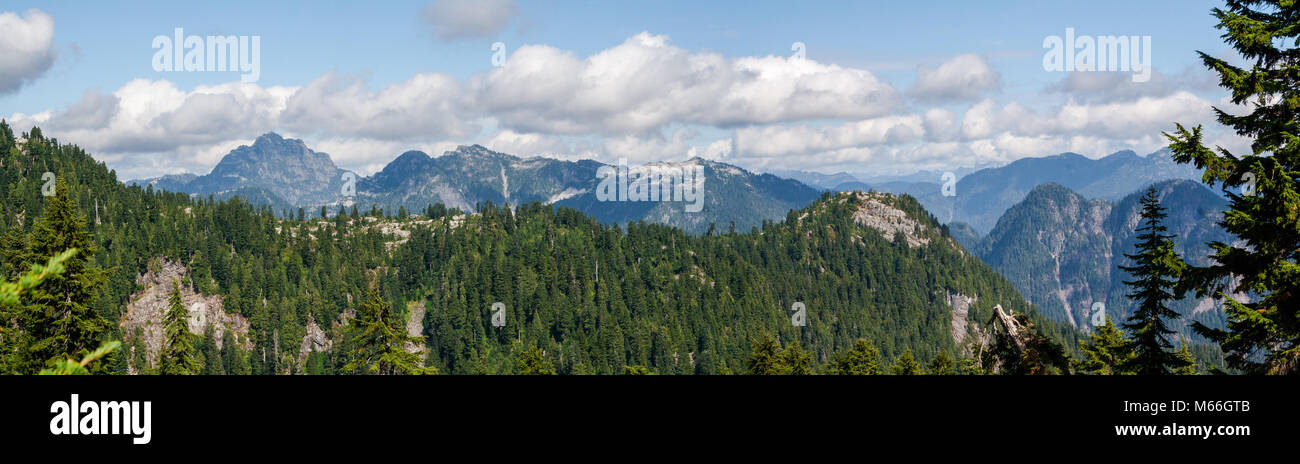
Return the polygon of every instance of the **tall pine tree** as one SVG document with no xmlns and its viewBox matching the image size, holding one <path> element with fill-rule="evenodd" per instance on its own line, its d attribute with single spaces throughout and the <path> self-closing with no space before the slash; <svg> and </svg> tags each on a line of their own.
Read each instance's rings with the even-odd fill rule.
<svg viewBox="0 0 1300 464">
<path fill-rule="evenodd" d="M 190 333 L 188 325 L 189 313 L 183 302 L 179 287 L 179 282 L 173 282 L 173 290 L 169 298 L 168 308 L 163 320 L 166 345 L 160 358 L 160 372 L 165 375 L 196 375 L 202 373 L 202 366 L 199 353 L 195 346 L 195 336 Z"/>
<path fill-rule="evenodd" d="M 1080 346 L 1086 357 L 1079 367 L 1081 372 L 1099 375 L 1118 375 L 1129 373 L 1128 368 L 1134 357 L 1134 352 L 1131 344 L 1124 334 L 1114 323 L 1108 315 L 1104 324 L 1095 328 L 1088 341 Z"/>
<path fill-rule="evenodd" d="M 881 375 L 880 353 L 872 343 L 864 339 L 858 339 L 853 349 L 837 354 L 827 366 L 825 373 L 831 375 Z"/>
<path fill-rule="evenodd" d="M 1178 318 L 1180 314 L 1168 308 L 1167 302 L 1175 297 L 1171 290 L 1181 267 L 1180 261 L 1174 250 L 1173 236 L 1164 234 L 1167 230 L 1162 221 L 1166 216 L 1155 187 L 1150 187 L 1141 199 L 1141 225 L 1137 230 L 1137 254 L 1125 254 L 1135 265 L 1119 267 L 1133 276 L 1134 280 L 1123 282 L 1132 288 L 1128 296 L 1136 300 L 1138 306 L 1123 325 L 1129 331 L 1134 356 L 1127 363 L 1125 369 L 1140 375 L 1164 375 L 1170 373 L 1171 368 L 1179 364 L 1173 353 L 1168 336 L 1175 333 L 1166 326 L 1165 318 Z"/>
<path fill-rule="evenodd" d="M 1253 139 L 1249 153 L 1234 153 L 1222 147 L 1206 148 L 1201 126 L 1189 130 L 1179 123 L 1172 134 L 1166 133 L 1174 159 L 1204 169 L 1203 182 L 1212 185 L 1222 183 L 1225 189 L 1242 186 L 1242 194 L 1228 191 L 1229 207 L 1219 225 L 1239 239 L 1238 244 L 1212 243 L 1214 264 L 1187 272 L 1179 286 L 1224 301 L 1228 320 L 1224 330 L 1193 323 L 1195 330 L 1221 345 L 1230 366 L 1247 372 L 1290 374 L 1300 373 L 1300 139 L 1300 26 L 1300 2 L 1289 0 L 1228 0 L 1225 7 L 1212 10 L 1225 40 L 1249 65 L 1243 68 L 1204 52 L 1198 53 L 1205 66 L 1219 74 L 1221 86 L 1231 91 L 1231 103 L 1250 109 L 1248 114 L 1234 115 L 1215 107 L 1216 119 L 1242 136 Z M 1235 294 L 1250 294 L 1248 301 L 1237 301 Z"/>
<path fill-rule="evenodd" d="M 433 368 L 421 368 L 419 354 L 406 351 L 405 346 L 408 342 L 423 345 L 424 341 L 418 337 L 410 337 L 405 331 L 405 327 L 391 311 L 392 304 L 384 299 L 377 288 L 373 287 L 367 293 L 366 299 L 359 305 L 356 318 L 349 323 L 348 332 L 353 348 L 349 355 L 350 359 L 344 367 L 345 372 L 361 372 L 370 374 L 385 375 L 415 374 L 434 373 Z"/>
<path fill-rule="evenodd" d="M 26 296 L 21 326 L 34 340 L 28 349 L 32 360 L 38 362 L 82 357 L 98 347 L 109 323 L 93 309 L 93 304 L 99 287 L 107 281 L 107 273 L 95 264 L 93 258 L 97 250 L 91 235 L 86 229 L 85 218 L 79 212 L 63 176 L 57 176 L 55 195 L 49 197 L 42 216 L 34 225 L 30 246 L 31 256 L 55 256 L 69 249 L 79 249 L 77 253 L 62 263 L 66 272 L 52 276 Z"/>
</svg>

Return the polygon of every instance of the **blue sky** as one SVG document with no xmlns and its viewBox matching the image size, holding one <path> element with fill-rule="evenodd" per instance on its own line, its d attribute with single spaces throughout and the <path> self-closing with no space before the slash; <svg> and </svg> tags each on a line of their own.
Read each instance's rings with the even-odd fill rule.
<svg viewBox="0 0 1300 464">
<path fill-rule="evenodd" d="M 20 129 L 39 124 L 56 137 L 88 147 L 127 178 L 186 171 L 204 173 L 228 150 L 270 130 L 303 139 L 347 168 L 370 173 L 408 148 L 438 153 L 462 143 L 476 143 L 523 156 L 625 158 L 642 162 L 702 155 L 759 170 L 794 169 L 877 172 L 966 167 L 1072 150 L 1094 158 L 1125 147 L 1144 153 L 1159 147 L 1159 129 L 1172 127 L 1172 120 L 1207 122 L 1208 108 L 1224 96 L 1197 61 L 1194 50 L 1227 55 L 1209 12 L 1217 1 L 972 2 L 774 2 L 478 1 L 441 0 L 366 2 L 55 2 L 35 5 L 0 1 L 1 26 L 33 23 L 32 7 L 52 22 L 52 40 L 41 49 L 41 27 L 14 28 L 32 39 L 9 47 L 33 47 L 30 60 L 0 61 L 0 115 Z M 1068 26 L 1081 35 L 1150 35 L 1155 79 L 1144 84 L 1119 84 L 1127 75 L 1095 72 L 1080 76 L 1043 70 L 1044 37 L 1063 34 Z M 178 28 L 195 35 L 258 35 L 261 41 L 260 79 L 249 85 L 238 84 L 238 72 L 156 72 L 151 41 Z M 509 61 L 494 69 L 491 45 L 505 43 Z M 806 45 L 806 63 L 790 59 L 795 41 Z M 73 118 L 70 111 L 102 110 L 103 118 Z M 924 92 L 917 87 L 919 74 L 936 71 Z M 1242 143 L 1223 133 L 1224 144 Z M 630 77 L 609 69 L 630 69 Z"/>
</svg>

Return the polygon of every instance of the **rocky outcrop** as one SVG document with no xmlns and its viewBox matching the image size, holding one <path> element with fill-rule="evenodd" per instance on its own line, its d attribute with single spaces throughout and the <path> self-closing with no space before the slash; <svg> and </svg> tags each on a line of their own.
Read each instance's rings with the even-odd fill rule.
<svg viewBox="0 0 1300 464">
<path fill-rule="evenodd" d="M 930 239 L 922 234 L 926 229 L 925 225 L 910 217 L 902 210 L 887 204 L 880 199 L 887 194 L 876 193 L 872 194 L 856 192 L 862 202 L 860 207 L 853 213 L 853 219 L 856 224 L 878 230 L 887 239 L 892 240 L 901 232 L 909 247 L 916 247 L 928 244 Z"/>
<path fill-rule="evenodd" d="M 408 304 L 408 313 L 406 323 L 406 331 L 408 336 L 413 337 L 417 337 L 423 340 L 423 323 L 426 311 L 426 302 L 422 300 L 417 303 Z M 405 344 L 404 349 L 410 353 L 419 353 L 423 361 L 426 358 L 428 353 L 427 345 L 423 343 L 418 344 L 409 342 Z"/>
<path fill-rule="evenodd" d="M 318 324 L 313 315 L 309 313 L 306 328 L 306 333 L 302 340 L 298 354 L 298 365 L 303 365 L 308 355 L 313 352 L 326 352 L 332 348 L 336 340 L 340 339 L 343 335 L 344 328 L 356 314 L 354 309 L 350 308 L 344 310 L 332 324 L 328 332 Z M 349 294 L 349 303 L 352 296 Z"/>
<path fill-rule="evenodd" d="M 303 338 L 298 355 L 298 365 L 303 365 L 308 354 L 312 352 L 324 352 L 328 350 L 332 347 L 333 343 L 326 333 L 315 320 L 313 315 L 309 313 L 306 328 L 306 333 Z"/>
<path fill-rule="evenodd" d="M 950 291 L 945 294 L 945 301 L 952 309 L 951 335 L 956 346 L 960 347 L 964 346 L 964 343 L 969 330 L 969 314 L 972 307 L 977 300 L 977 297 L 971 297 Z"/>
<path fill-rule="evenodd" d="M 220 295 L 202 295 L 187 285 L 187 270 L 184 265 L 161 257 L 156 257 L 150 260 L 148 271 L 135 279 L 141 290 L 131 295 L 126 311 L 119 324 L 127 341 L 145 350 L 145 358 L 148 366 L 156 367 L 158 356 L 164 345 L 164 335 L 163 320 L 169 305 L 169 298 L 174 288 L 179 285 L 183 303 L 189 311 L 188 329 L 192 334 L 202 335 L 211 325 L 217 347 L 221 349 L 226 331 L 231 331 L 242 350 L 253 350 L 253 343 L 248 335 L 249 324 L 242 315 L 225 313 Z"/>
</svg>

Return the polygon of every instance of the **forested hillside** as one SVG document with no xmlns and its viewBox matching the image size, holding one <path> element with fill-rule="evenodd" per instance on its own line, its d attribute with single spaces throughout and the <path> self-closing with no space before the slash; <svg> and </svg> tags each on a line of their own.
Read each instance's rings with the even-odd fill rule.
<svg viewBox="0 0 1300 464">
<path fill-rule="evenodd" d="M 1042 331 L 1077 353 L 1073 330 L 1045 320 L 1030 308 L 1008 282 L 966 251 L 913 198 L 861 193 L 828 194 L 807 208 L 790 212 L 783 223 L 766 222 L 750 230 L 722 230 L 700 237 L 664 225 L 605 225 L 575 210 L 533 202 L 510 209 L 482 203 L 472 216 L 437 205 L 412 215 L 353 208 L 310 220 L 277 218 L 269 208 L 255 208 L 238 199 L 215 201 L 121 184 L 112 172 L 75 146 L 44 137 L 36 128 L 22 140 L 0 123 L 0 184 L 5 278 L 12 278 L 44 258 L 31 253 L 31 230 L 53 197 L 42 196 L 44 172 L 55 173 L 95 242 L 87 267 L 105 269 L 105 283 L 93 287 L 91 308 L 110 324 L 98 337 L 125 342 L 99 369 L 114 372 L 158 372 L 159 366 L 145 360 L 142 334 L 124 330 L 123 316 L 148 284 L 185 288 L 174 296 L 175 305 L 218 294 L 222 312 L 247 320 L 247 332 L 225 331 L 225 343 L 210 329 L 197 341 L 203 373 L 341 373 L 361 347 L 344 329 L 356 315 L 410 328 L 410 352 L 425 354 L 423 364 L 443 373 L 518 373 L 549 364 L 556 373 L 754 373 L 754 359 L 771 335 L 784 346 L 806 348 L 814 365 L 830 364 L 865 338 L 878 349 L 885 365 L 898 358 L 921 361 L 985 351 L 996 343 L 994 305 L 1026 315 Z M 806 327 L 793 326 L 791 307 L 797 301 L 806 306 Z M 178 278 L 168 286 L 159 268 L 168 262 L 184 265 L 169 268 Z M 502 324 L 492 324 L 495 302 L 504 304 Z M 8 358 L 21 358 L 18 344 L 6 343 Z"/>
</svg>

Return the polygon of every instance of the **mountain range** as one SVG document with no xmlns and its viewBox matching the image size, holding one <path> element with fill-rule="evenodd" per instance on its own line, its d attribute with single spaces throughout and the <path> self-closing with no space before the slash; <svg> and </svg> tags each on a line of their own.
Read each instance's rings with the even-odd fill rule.
<svg viewBox="0 0 1300 464">
<path fill-rule="evenodd" d="M 168 176 L 142 181 L 161 189 L 222 198 L 240 194 L 255 204 L 269 204 L 279 213 L 303 207 L 310 216 L 324 206 L 331 214 L 341 206 L 417 211 L 436 203 L 471 212 L 487 204 L 518 205 L 535 202 L 573 208 L 608 224 L 641 221 L 675 226 L 691 233 L 747 231 L 768 221 L 781 222 L 789 212 L 812 204 L 824 191 L 876 190 L 912 196 L 945 227 L 953 239 L 1008 278 L 1046 317 L 1084 329 L 1091 328 L 1092 302 L 1104 302 L 1112 318 L 1125 318 L 1131 309 L 1124 282 L 1129 276 L 1117 267 L 1126 265 L 1138 220 L 1138 190 L 1155 183 L 1170 210 L 1169 229 L 1179 236 L 1179 252 L 1201 265 L 1209 253 L 1206 241 L 1229 239 L 1215 224 L 1226 201 L 1193 179 L 1200 177 L 1197 169 L 1174 163 L 1164 149 L 1144 157 L 1127 150 L 1096 160 L 1072 153 L 1020 160 L 1004 166 L 977 170 L 955 180 L 955 196 L 944 196 L 941 184 L 900 178 L 869 186 L 848 173 L 826 174 L 782 170 L 795 179 L 755 173 L 728 164 L 696 158 L 652 166 L 701 169 L 706 179 L 702 212 L 689 213 L 684 202 L 601 201 L 596 194 L 605 164 L 592 160 L 566 161 L 547 158 L 521 158 L 476 145 L 462 146 L 435 157 L 419 151 L 406 151 L 372 176 L 362 177 L 334 165 L 328 154 L 312 151 L 304 142 L 269 133 L 225 156 L 209 174 Z M 1186 300 L 1175 305 L 1180 312 L 1193 314 L 1213 326 L 1222 323 L 1214 302 Z M 354 195 L 343 197 L 346 179 L 355 175 Z"/>
<path fill-rule="evenodd" d="M 1032 189 L 1024 199 L 1006 212 L 989 235 L 978 242 L 971 250 L 1006 278 L 1047 317 L 1081 328 L 1091 328 L 1094 302 L 1103 302 L 1106 313 L 1117 322 L 1125 319 L 1135 308 L 1124 282 L 1133 278 L 1119 267 L 1133 264 L 1125 255 L 1135 253 L 1135 231 L 1141 219 L 1140 192 L 1134 192 L 1116 201 L 1089 198 L 1064 186 L 1048 183 Z M 1174 239 L 1176 252 L 1195 265 L 1207 265 L 1211 251 L 1206 243 L 1213 241 L 1231 242 L 1231 237 L 1217 225 L 1227 201 L 1200 183 L 1184 180 L 1170 180 L 1154 184 L 1168 215 L 1163 222 Z M 1222 327 L 1222 313 L 1213 299 L 1198 299 L 1190 297 L 1171 303 L 1171 308 L 1213 327 Z M 1173 327 L 1177 330 L 1183 324 L 1174 322 Z"/>
<path fill-rule="evenodd" d="M 904 176 L 870 178 L 843 173 L 832 175 L 794 171 L 781 171 L 796 179 L 825 190 L 838 191 L 873 189 L 894 194 L 908 194 L 915 197 L 942 222 L 950 224 L 965 223 L 979 236 L 989 233 L 1002 215 L 1037 186 L 1047 183 L 1055 183 L 1088 197 L 1114 201 L 1153 183 L 1173 179 L 1200 180 L 1201 172 L 1192 166 L 1175 163 L 1166 148 L 1144 156 L 1128 150 L 1120 151 L 1099 159 L 1092 159 L 1076 153 L 1068 153 L 1036 158 L 1024 158 L 1002 166 L 985 168 L 973 172 L 955 171 L 955 184 L 945 197 L 943 173 L 930 171 Z"/>
<path fill-rule="evenodd" d="M 819 197 L 821 192 L 798 182 L 768 174 L 756 174 L 732 165 L 696 158 L 679 162 L 655 163 L 659 167 L 703 169 L 705 179 L 702 211 L 688 212 L 686 203 L 679 201 L 601 201 L 595 193 L 600 181 L 599 170 L 608 165 L 592 160 L 568 161 L 540 157 L 523 158 L 493 151 L 479 145 L 461 146 L 436 158 L 420 151 L 406 151 L 372 176 L 362 177 L 334 165 L 328 154 L 310 150 L 303 141 L 268 133 L 257 138 L 251 146 L 241 146 L 225 156 L 208 175 L 184 174 L 128 182 L 162 189 L 221 199 L 241 194 L 255 204 L 269 204 L 277 213 L 303 207 L 311 216 L 324 206 L 332 213 L 340 206 L 380 207 L 389 210 L 421 211 L 436 202 L 465 211 L 474 211 L 483 203 L 519 205 L 533 201 L 575 208 L 607 223 L 644 221 L 675 226 L 693 233 L 704 233 L 712 227 L 744 230 L 784 218 L 789 210 L 805 206 Z M 354 191 L 346 191 L 348 175 L 355 176 Z"/>
</svg>

